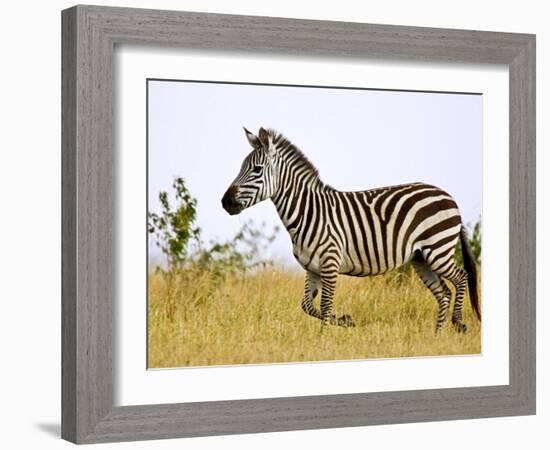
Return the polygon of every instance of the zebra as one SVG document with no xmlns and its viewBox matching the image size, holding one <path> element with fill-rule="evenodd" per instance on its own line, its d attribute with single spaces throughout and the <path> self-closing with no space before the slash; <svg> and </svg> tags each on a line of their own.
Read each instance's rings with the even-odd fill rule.
<svg viewBox="0 0 550 450">
<path fill-rule="evenodd" d="M 252 150 L 245 158 L 238 174 L 223 196 L 222 207 L 231 215 L 237 214 L 259 202 L 271 199 L 292 241 L 294 257 L 306 272 L 305 287 L 301 305 L 304 312 L 321 321 L 321 329 L 330 324 L 345 327 L 355 327 L 355 322 L 348 313 L 338 317 L 333 313 L 333 299 L 338 275 L 363 276 L 379 275 L 396 269 L 410 262 L 420 278 L 436 299 L 438 306 L 435 333 L 440 331 L 446 319 L 451 301 L 451 291 L 444 280 L 451 282 L 455 288 L 455 299 L 452 314 L 452 323 L 458 332 L 467 332 L 467 326 L 463 323 L 462 306 L 467 286 L 473 312 L 481 320 L 478 292 L 478 280 L 476 264 L 457 205 L 451 196 L 438 187 L 419 182 L 351 192 L 339 191 L 321 181 L 318 171 L 302 152 L 280 133 L 270 129 L 260 128 L 257 136 L 244 127 L 245 134 Z M 464 269 L 455 263 L 455 248 L 459 239 L 463 253 Z M 320 308 L 315 307 L 314 300 L 321 290 Z"/>
</svg>

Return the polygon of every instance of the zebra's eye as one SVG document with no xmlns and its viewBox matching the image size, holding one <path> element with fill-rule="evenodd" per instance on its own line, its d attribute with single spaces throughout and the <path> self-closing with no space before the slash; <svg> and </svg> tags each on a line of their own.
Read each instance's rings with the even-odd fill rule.
<svg viewBox="0 0 550 450">
<path fill-rule="evenodd" d="M 257 165 L 253 167 L 252 172 L 252 173 L 257 174 L 258 174 L 262 171 L 263 167 L 264 166 L 258 165 Z"/>
</svg>

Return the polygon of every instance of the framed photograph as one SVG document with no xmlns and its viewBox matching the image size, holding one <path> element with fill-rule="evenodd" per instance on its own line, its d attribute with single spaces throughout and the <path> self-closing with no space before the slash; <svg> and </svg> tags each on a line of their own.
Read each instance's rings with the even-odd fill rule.
<svg viewBox="0 0 550 450">
<path fill-rule="evenodd" d="M 534 35 L 88 6 L 76 6 L 62 12 L 63 158 L 62 437 L 77 444 L 535 414 L 535 39 Z"/>
</svg>

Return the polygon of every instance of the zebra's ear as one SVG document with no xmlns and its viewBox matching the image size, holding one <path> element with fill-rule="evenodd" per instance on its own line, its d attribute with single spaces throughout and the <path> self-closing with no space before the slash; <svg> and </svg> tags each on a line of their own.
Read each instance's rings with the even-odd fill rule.
<svg viewBox="0 0 550 450">
<path fill-rule="evenodd" d="M 267 147 L 269 143 L 269 135 L 267 131 L 262 127 L 259 130 L 258 136 L 260 140 L 265 147 Z"/>
<path fill-rule="evenodd" d="M 261 142 L 257 136 L 256 136 L 252 133 L 245 127 L 243 127 L 244 130 L 249 143 L 255 149 L 261 146 Z"/>
<path fill-rule="evenodd" d="M 259 129 L 258 137 L 263 149 L 271 156 L 273 156 L 274 150 L 272 143 L 270 134 L 269 134 L 263 127 Z"/>
</svg>

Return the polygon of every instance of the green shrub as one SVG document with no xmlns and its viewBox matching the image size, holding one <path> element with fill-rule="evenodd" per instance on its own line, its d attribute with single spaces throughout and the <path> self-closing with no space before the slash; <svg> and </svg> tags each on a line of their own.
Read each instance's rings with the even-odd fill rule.
<svg viewBox="0 0 550 450">
<path fill-rule="evenodd" d="M 274 239 L 279 227 L 275 227 L 267 233 L 265 222 L 259 228 L 251 221 L 247 222 L 233 238 L 225 242 L 210 242 L 207 246 L 201 239 L 201 229 L 195 225 L 197 201 L 187 188 L 183 178 L 177 176 L 172 185 L 177 204 L 173 207 L 168 199 L 168 193 L 164 191 L 159 193 L 159 199 L 161 206 L 161 213 L 148 213 L 148 231 L 156 239 L 156 244 L 166 256 L 169 270 L 181 273 L 184 271 L 188 274 L 195 271 L 209 271 L 216 277 L 222 277 L 227 273 L 243 272 L 259 266 L 270 265 L 270 261 L 261 259 L 261 250 L 269 245 Z"/>
</svg>

